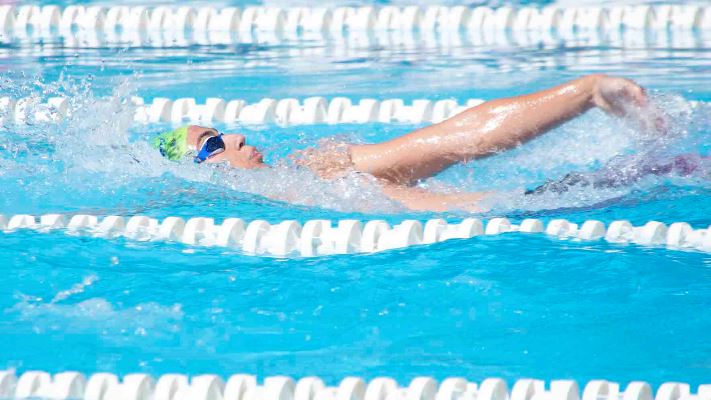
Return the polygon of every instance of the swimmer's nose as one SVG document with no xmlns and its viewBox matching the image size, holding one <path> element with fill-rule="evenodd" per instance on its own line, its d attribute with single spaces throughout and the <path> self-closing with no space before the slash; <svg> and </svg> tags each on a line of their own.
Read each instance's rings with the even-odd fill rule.
<svg viewBox="0 0 711 400">
<path fill-rule="evenodd" d="M 236 143 L 237 145 L 237 149 L 240 150 L 243 148 L 246 142 L 246 140 L 245 136 L 240 134 L 236 134 L 237 139 Z"/>
</svg>

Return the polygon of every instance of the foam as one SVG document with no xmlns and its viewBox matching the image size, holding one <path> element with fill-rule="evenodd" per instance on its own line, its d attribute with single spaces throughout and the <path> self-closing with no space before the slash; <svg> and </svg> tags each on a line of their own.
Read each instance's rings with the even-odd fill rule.
<svg viewBox="0 0 711 400">
<path fill-rule="evenodd" d="M 180 304 L 165 306 L 152 302 L 142 303 L 127 307 L 121 308 L 100 297 L 93 297 L 76 303 L 72 303 L 66 299 L 54 299 L 48 302 L 44 302 L 40 299 L 24 296 L 22 300 L 6 311 L 18 314 L 17 319 L 31 324 L 36 332 L 43 332 L 55 330 L 58 325 L 68 327 L 72 333 L 86 333 L 101 332 L 108 330 L 142 336 L 148 334 L 152 336 L 165 334 L 165 332 L 174 330 L 175 326 L 180 323 L 184 315 Z M 120 335 L 114 340 L 121 340 Z M 105 336 L 109 339 L 113 336 Z"/>
</svg>

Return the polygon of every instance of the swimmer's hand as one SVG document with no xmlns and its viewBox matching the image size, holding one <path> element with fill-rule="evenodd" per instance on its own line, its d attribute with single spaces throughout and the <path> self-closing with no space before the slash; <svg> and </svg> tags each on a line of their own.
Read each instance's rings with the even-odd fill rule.
<svg viewBox="0 0 711 400">
<path fill-rule="evenodd" d="M 621 78 L 604 75 L 595 75 L 595 84 L 593 88 L 592 101 L 594 105 L 608 113 L 621 117 L 628 117 L 638 124 L 640 128 L 646 131 L 652 130 L 662 134 L 666 129 L 666 123 L 662 112 L 652 104 L 651 105 L 645 89 L 630 79 Z"/>
<path fill-rule="evenodd" d="M 625 116 L 630 110 L 630 106 L 634 106 L 640 108 L 646 105 L 647 101 L 647 96 L 645 90 L 633 81 L 628 79 L 614 77 L 603 75 L 597 75 L 595 84 L 593 90 L 593 101 L 594 105 L 603 110 L 618 116 Z"/>
</svg>

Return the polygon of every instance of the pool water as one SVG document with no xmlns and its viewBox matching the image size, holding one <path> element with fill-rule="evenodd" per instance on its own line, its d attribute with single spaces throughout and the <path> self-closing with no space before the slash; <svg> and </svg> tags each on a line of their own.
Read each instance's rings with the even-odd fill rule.
<svg viewBox="0 0 711 400">
<path fill-rule="evenodd" d="M 475 381 L 487 377 L 631 381 L 705 383 L 711 375 L 711 256 L 707 253 L 511 234 L 452 241 L 379 253 L 308 258 L 255 257 L 224 249 L 70 236 L 60 232 L 19 231 L 0 235 L 0 353 L 5 367 L 51 371 L 181 373 L 317 375 L 332 383 L 345 376 L 392 376 L 403 384 L 416 375 L 463 376 Z M 646 46 L 627 46 L 618 42 L 487 45 L 418 42 L 415 48 L 359 46 L 344 51 L 338 44 L 316 41 L 162 48 L 101 46 L 94 48 L 66 48 L 60 42 L 9 41 L 0 47 L 0 96 L 69 96 L 73 116 L 60 123 L 7 124 L 0 129 L 0 214 L 67 213 L 228 218 L 280 220 L 339 219 L 388 220 L 443 218 L 454 222 L 470 215 L 462 212 L 424 213 L 407 211 L 372 188 L 360 189 L 320 181 L 277 160 L 329 137 L 359 142 L 384 141 L 418 127 L 406 124 L 279 126 L 215 126 L 223 131 L 244 133 L 278 167 L 262 172 L 230 171 L 222 167 L 168 163 L 146 144 L 148 139 L 169 125 L 134 125 L 130 96 L 242 99 L 327 97 L 427 99 L 490 99 L 538 90 L 587 73 L 607 72 L 636 79 L 669 114 L 668 135 L 654 138 L 596 110 L 516 150 L 448 170 L 424 185 L 472 190 L 494 190 L 502 194 L 491 210 L 476 217 L 565 218 L 573 221 L 626 219 L 637 225 L 653 220 L 669 223 L 685 220 L 697 229 L 711 226 L 711 182 L 708 169 L 686 176 L 651 176 L 611 190 L 576 186 L 563 195 L 523 196 L 523 191 L 574 171 L 590 174 L 602 168 L 633 169 L 646 160 L 669 160 L 681 155 L 708 156 L 711 113 L 711 38 L 691 31 L 691 39 Z M 274 194 L 292 193 L 293 204 L 268 199 Z"/>
</svg>

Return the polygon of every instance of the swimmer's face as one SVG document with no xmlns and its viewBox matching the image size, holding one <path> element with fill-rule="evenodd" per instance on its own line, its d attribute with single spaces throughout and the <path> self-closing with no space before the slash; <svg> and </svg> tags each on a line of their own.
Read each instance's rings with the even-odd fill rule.
<svg viewBox="0 0 711 400">
<path fill-rule="evenodd" d="M 262 154 L 253 146 L 246 144 L 245 136 L 240 134 L 224 134 L 222 138 L 225 144 L 225 150 L 221 153 L 214 155 L 203 162 L 208 163 L 219 163 L 227 161 L 231 167 L 249 169 L 264 167 L 263 158 Z M 213 128 L 204 127 L 195 125 L 189 125 L 187 133 L 187 143 L 190 148 L 199 151 L 202 147 L 208 138 L 218 135 L 218 131 Z"/>
</svg>

